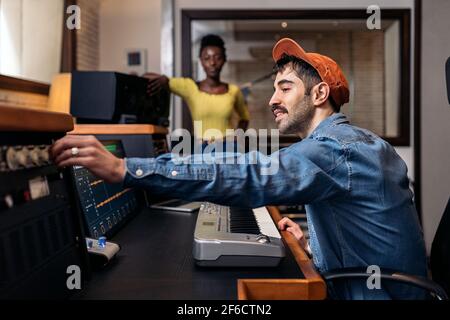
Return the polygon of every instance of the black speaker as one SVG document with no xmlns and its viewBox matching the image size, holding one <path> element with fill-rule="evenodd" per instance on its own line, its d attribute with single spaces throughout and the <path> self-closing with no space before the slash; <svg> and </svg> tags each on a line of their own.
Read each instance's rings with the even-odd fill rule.
<svg viewBox="0 0 450 320">
<path fill-rule="evenodd" d="M 447 96 L 449 104 L 450 104 L 450 57 L 449 57 L 446 62 L 446 68 L 445 66 L 446 72 L 446 78 L 447 92 Z"/>
<path fill-rule="evenodd" d="M 170 99 L 170 92 L 167 90 L 161 90 L 158 95 L 151 96 L 147 95 L 147 88 L 148 80 L 141 77 L 114 72 L 90 71 L 76 71 L 72 73 L 71 90 L 71 114 L 76 117 L 78 123 L 145 123 L 165 126 L 169 125 L 168 119 L 169 115 Z"/>
</svg>

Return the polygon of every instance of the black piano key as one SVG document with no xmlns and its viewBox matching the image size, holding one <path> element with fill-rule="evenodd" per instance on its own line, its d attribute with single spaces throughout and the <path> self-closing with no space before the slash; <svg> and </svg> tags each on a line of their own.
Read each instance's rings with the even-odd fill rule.
<svg viewBox="0 0 450 320">
<path fill-rule="evenodd" d="M 247 208 L 229 207 L 230 229 L 230 233 L 235 233 L 260 234 L 261 232 L 258 225 L 253 213 L 252 209 Z"/>
</svg>

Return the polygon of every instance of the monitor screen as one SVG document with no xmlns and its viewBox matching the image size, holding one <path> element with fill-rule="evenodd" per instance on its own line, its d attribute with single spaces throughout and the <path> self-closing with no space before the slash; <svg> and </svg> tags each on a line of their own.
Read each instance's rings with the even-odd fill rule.
<svg viewBox="0 0 450 320">
<path fill-rule="evenodd" d="M 115 184 L 107 183 L 94 175 L 82 166 L 74 166 L 73 171 L 79 203 L 85 223 L 87 236 L 94 238 L 102 236 L 110 237 L 121 228 L 124 224 L 138 209 L 138 200 L 135 190 L 128 188 L 123 188 L 121 184 Z M 120 140 L 101 141 L 106 149 L 118 157 L 122 158 L 125 156 L 123 146 Z"/>
</svg>

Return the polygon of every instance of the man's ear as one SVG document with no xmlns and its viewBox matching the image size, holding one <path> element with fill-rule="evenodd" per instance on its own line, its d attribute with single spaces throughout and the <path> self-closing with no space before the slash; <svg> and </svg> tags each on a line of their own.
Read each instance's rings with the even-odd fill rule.
<svg viewBox="0 0 450 320">
<path fill-rule="evenodd" d="M 314 86 L 311 90 L 311 95 L 312 101 L 315 106 L 319 106 L 325 103 L 329 97 L 330 89 L 327 83 L 323 82 L 320 82 L 320 83 Z"/>
</svg>

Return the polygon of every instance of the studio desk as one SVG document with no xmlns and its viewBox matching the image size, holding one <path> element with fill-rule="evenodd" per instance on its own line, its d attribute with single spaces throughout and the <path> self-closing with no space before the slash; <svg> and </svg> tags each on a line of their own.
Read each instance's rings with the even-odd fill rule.
<svg viewBox="0 0 450 320">
<path fill-rule="evenodd" d="M 74 298 L 79 299 L 142 299 L 213 300 L 296 299 L 306 300 L 313 299 L 324 299 L 326 295 L 326 285 L 314 268 L 313 264 L 293 236 L 285 231 L 281 231 L 286 247 L 286 256 L 277 267 L 265 268 L 217 268 L 196 266 L 192 253 L 193 237 L 197 214 L 144 209 L 119 232 L 111 240 L 120 244 L 122 248 L 115 260 L 103 270 L 95 272 L 85 288 Z M 276 207 L 268 207 L 275 222 L 281 218 Z"/>
<path fill-rule="evenodd" d="M 121 250 L 109 265 L 100 271 L 93 272 L 89 280 L 84 282 L 83 288 L 70 297 L 74 299 L 202 299 L 324 299 L 326 295 L 326 285 L 314 268 L 313 264 L 293 236 L 285 231 L 280 232 L 286 245 L 286 256 L 277 267 L 267 268 L 209 268 L 196 266 L 192 253 L 193 237 L 197 214 L 150 210 L 145 207 L 110 240 L 121 244 Z M 60 137 L 73 128 L 72 118 L 66 114 L 0 106 L 0 133 L 8 145 L 15 143 L 30 145 L 40 137 L 39 132 L 54 132 L 56 137 Z M 50 284 L 57 284 L 58 289 L 53 291 L 61 298 L 64 290 L 67 264 L 58 264 L 60 253 L 55 253 L 51 266 L 45 274 L 30 269 L 27 273 L 45 284 L 41 286 L 20 287 L 27 293 L 33 288 L 37 290 L 50 290 Z M 91 128 L 84 126 L 75 126 L 75 134 L 109 134 L 126 133 L 130 127 L 116 126 L 113 133 L 102 126 Z M 84 241 L 78 236 L 70 244 L 74 259 L 65 261 L 70 264 L 77 264 L 85 259 Z M 140 134 L 165 135 L 165 132 L 144 124 Z M 274 207 L 268 208 L 275 223 L 281 218 L 278 210 Z M 74 215 L 74 229 L 82 233 L 75 210 L 70 210 L 70 215 Z M 44 216 L 37 204 L 50 199 L 43 198 L 36 200 L 35 215 Z M 54 226 L 61 229 L 61 233 L 67 225 Z M 59 190 L 50 188 L 53 193 L 63 192 Z M 39 297 L 45 297 L 45 292 L 40 292 Z M 23 206 L 33 206 L 34 201 Z M 23 247 L 22 252 L 32 248 Z M 133 134 L 140 128 L 133 128 Z M 42 170 L 39 168 L 33 168 L 29 170 Z M 55 245 L 48 244 L 49 248 Z M 46 242 L 39 245 L 45 246 Z"/>
</svg>

